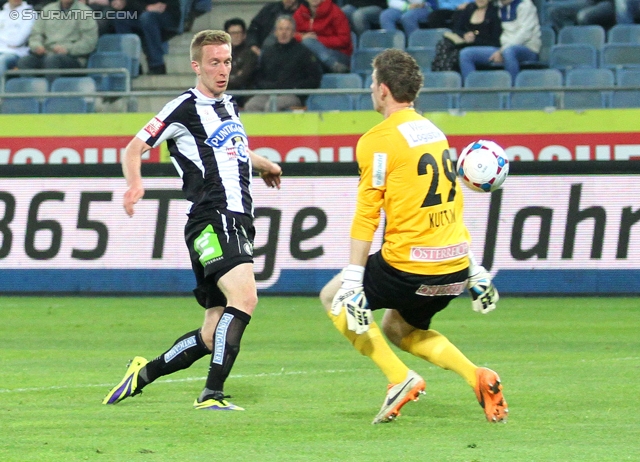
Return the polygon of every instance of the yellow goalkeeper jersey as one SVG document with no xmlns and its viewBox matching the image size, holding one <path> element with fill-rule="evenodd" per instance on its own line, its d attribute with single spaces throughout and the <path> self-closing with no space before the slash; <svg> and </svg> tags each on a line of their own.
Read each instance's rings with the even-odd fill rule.
<svg viewBox="0 0 640 462">
<path fill-rule="evenodd" d="M 447 274 L 462 270 L 469 266 L 468 256 L 470 236 L 463 220 L 463 195 L 460 184 L 456 178 L 455 165 L 450 159 L 448 142 L 442 131 L 412 108 L 407 108 L 394 113 L 363 135 L 357 144 L 356 155 L 360 170 L 356 210 L 351 230 L 351 238 L 370 242 L 380 222 L 382 209 L 385 213 L 385 227 L 382 255 L 387 263 L 399 270 L 417 274 L 434 275 Z"/>
</svg>

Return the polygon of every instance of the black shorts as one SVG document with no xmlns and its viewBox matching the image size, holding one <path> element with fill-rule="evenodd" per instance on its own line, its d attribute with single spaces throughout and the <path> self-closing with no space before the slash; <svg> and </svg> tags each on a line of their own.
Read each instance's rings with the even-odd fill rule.
<svg viewBox="0 0 640 462">
<path fill-rule="evenodd" d="M 185 226 L 185 239 L 190 255 L 192 268 L 196 278 L 196 286 L 194 293 L 199 304 L 205 308 L 209 308 L 217 306 L 226 306 L 226 298 L 217 285 L 218 280 L 231 269 L 243 263 L 253 263 L 253 246 L 255 231 L 252 218 L 248 216 L 224 210 L 215 210 L 206 215 L 190 216 Z"/>
<path fill-rule="evenodd" d="M 397 310 L 407 323 L 419 329 L 427 330 L 434 315 L 443 309 L 464 290 L 465 282 L 468 277 L 468 268 L 458 272 L 442 275 L 419 275 L 398 270 L 389 265 L 383 258 L 379 251 L 369 256 L 364 275 L 364 290 L 369 306 L 373 310 L 385 308 Z"/>
</svg>

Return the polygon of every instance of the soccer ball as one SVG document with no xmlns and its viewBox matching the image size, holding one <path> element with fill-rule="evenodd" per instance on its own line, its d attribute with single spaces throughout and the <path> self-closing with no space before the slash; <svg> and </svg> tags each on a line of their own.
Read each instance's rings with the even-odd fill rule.
<svg viewBox="0 0 640 462">
<path fill-rule="evenodd" d="M 485 140 L 478 140 L 468 145 L 462 152 L 457 162 L 457 173 L 465 184 L 471 189 L 475 191 L 486 192 L 491 192 L 499 189 L 504 182 L 509 172 L 509 164 L 508 159 L 504 151 L 499 145 L 494 142 Z"/>
</svg>

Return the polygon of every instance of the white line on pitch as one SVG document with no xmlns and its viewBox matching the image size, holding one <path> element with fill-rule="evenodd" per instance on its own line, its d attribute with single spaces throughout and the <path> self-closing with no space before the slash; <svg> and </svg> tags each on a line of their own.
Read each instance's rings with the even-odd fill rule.
<svg viewBox="0 0 640 462">
<path fill-rule="evenodd" d="M 229 378 L 248 378 L 271 377 L 298 375 L 323 374 L 328 374 L 354 372 L 353 370 L 335 370 L 313 371 L 285 371 L 284 369 L 278 372 L 251 374 L 231 374 Z M 42 387 L 37 387 L 10 389 L 4 389 L 0 388 L 0 393 L 40 392 L 41 391 L 69 389 L 85 388 L 102 387 L 107 388 L 112 387 L 114 383 L 109 384 L 95 384 L 73 385 L 69 385 Z M 188 377 L 177 379 L 159 379 L 153 383 L 177 383 L 197 381 L 204 381 L 207 377 Z"/>
</svg>

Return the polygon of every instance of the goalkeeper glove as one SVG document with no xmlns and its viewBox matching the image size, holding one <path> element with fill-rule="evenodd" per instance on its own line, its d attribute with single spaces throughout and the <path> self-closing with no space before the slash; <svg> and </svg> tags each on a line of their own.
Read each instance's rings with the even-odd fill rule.
<svg viewBox="0 0 640 462">
<path fill-rule="evenodd" d="M 472 298 L 472 307 L 474 311 L 484 314 L 494 310 L 499 299 L 499 294 L 492 282 L 491 276 L 483 266 L 474 266 L 470 271 L 470 276 L 467 282 L 467 288 Z"/>
<path fill-rule="evenodd" d="M 343 306 L 346 308 L 347 328 L 357 334 L 365 333 L 373 321 L 373 317 L 371 311 L 368 307 L 363 287 L 364 267 L 356 265 L 348 265 L 341 273 L 342 284 L 333 299 L 331 313 L 337 317 L 342 310 Z"/>
</svg>

